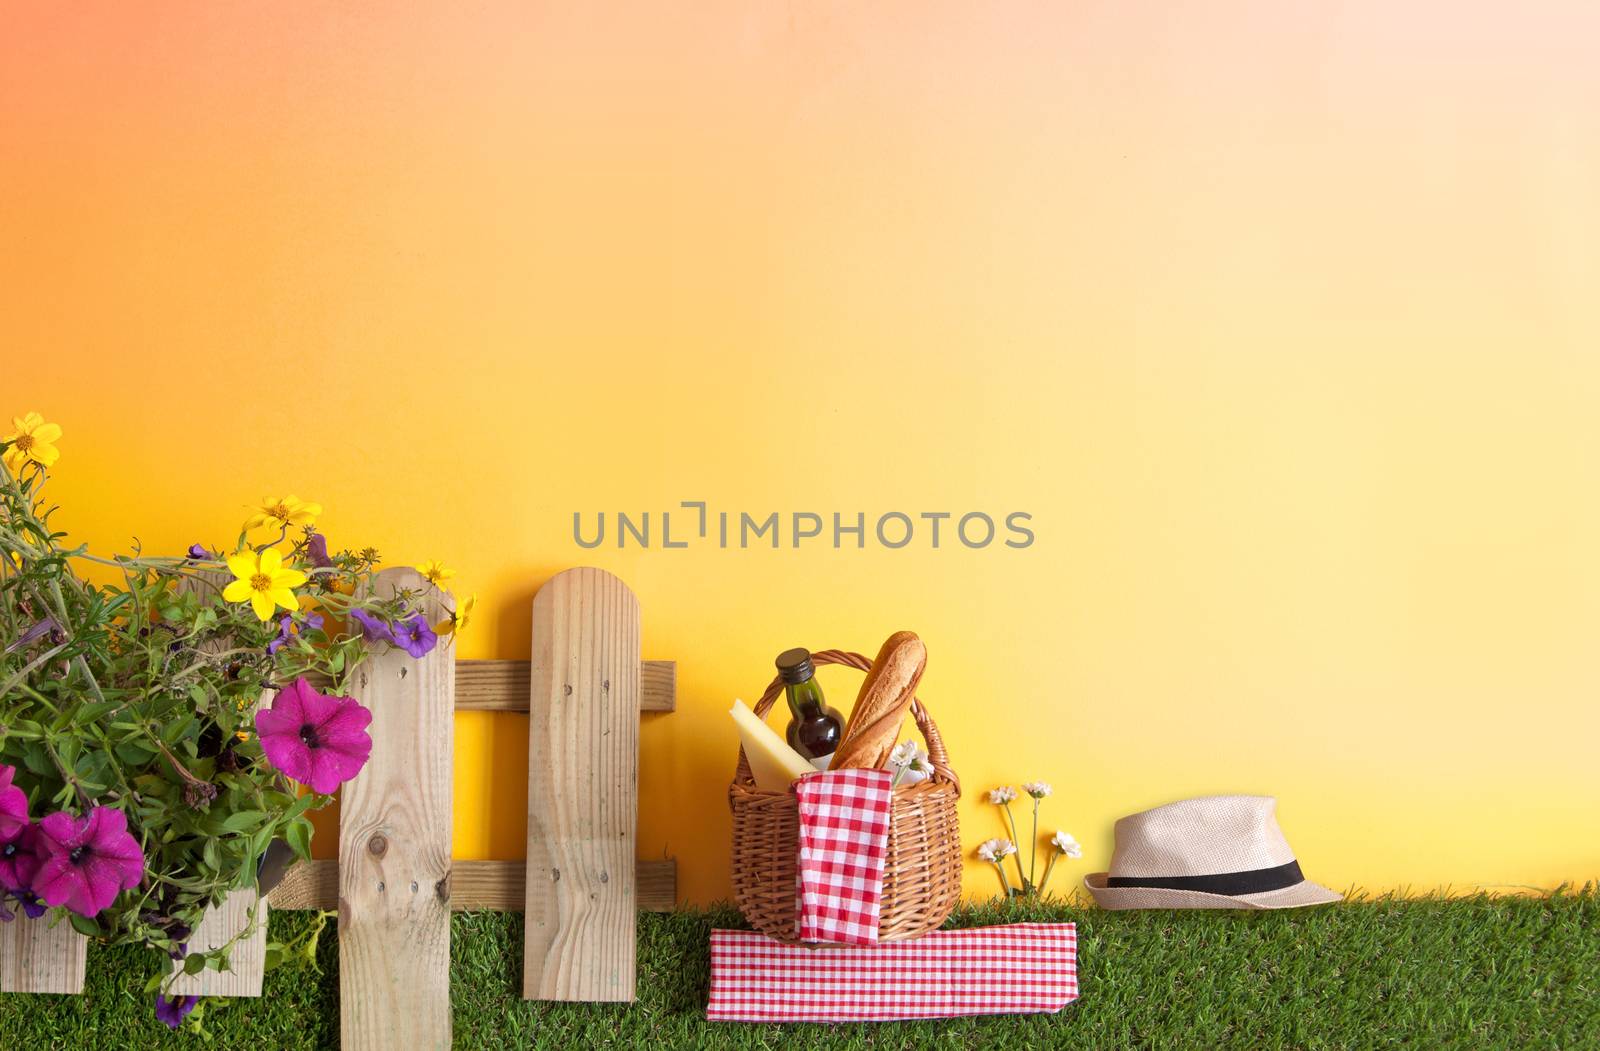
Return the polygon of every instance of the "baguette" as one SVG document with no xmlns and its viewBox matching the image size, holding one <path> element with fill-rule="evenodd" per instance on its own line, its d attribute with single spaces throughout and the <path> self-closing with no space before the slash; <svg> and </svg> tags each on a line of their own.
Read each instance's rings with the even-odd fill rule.
<svg viewBox="0 0 1600 1051">
<path fill-rule="evenodd" d="M 894 634 L 884 643 L 866 676 L 853 708 L 840 745 L 833 754 L 829 769 L 883 767 L 896 743 L 900 728 L 926 665 L 926 649 L 919 636 L 907 630 Z"/>
</svg>

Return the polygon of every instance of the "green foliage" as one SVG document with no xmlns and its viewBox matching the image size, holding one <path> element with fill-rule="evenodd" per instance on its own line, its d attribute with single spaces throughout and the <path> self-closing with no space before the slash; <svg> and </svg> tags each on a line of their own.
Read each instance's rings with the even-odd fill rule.
<svg viewBox="0 0 1600 1051">
<path fill-rule="evenodd" d="M 309 856 L 312 827 L 307 813 L 331 798 L 303 793 L 270 765 L 254 730 L 254 709 L 264 692 L 303 675 L 326 692 L 341 693 L 368 653 L 362 634 L 343 627 L 354 607 L 396 620 L 414 608 L 414 594 L 378 597 L 373 584 L 376 555 L 345 552 L 324 558 L 312 549 L 313 529 L 292 537 L 286 521 L 266 543 L 250 544 L 248 530 L 240 533 L 235 552 L 275 551 L 307 580 L 298 590 L 300 608 L 261 620 L 248 603 L 224 599 L 225 565 L 217 556 L 97 558 L 50 526 L 54 511 L 42 498 L 45 469 L 30 462 L 14 472 L 0 465 L 0 764 L 13 765 L 35 821 L 49 812 L 111 807 L 123 811 L 146 859 L 145 879 L 96 917 L 70 916 L 73 927 L 109 943 L 148 945 L 166 956 L 187 940 L 206 906 L 221 901 L 231 889 L 254 885 L 259 859 L 274 840 L 284 840 L 302 857 Z M 187 958 L 185 970 L 226 967 L 229 946 Z M 100 583 L 76 572 L 78 566 L 95 567 Z"/>
<path fill-rule="evenodd" d="M 1600 1029 L 1600 896 L 1590 891 L 1546 897 L 1383 899 L 1284 913 L 1110 912 L 1036 900 L 962 908 L 950 925 L 969 926 L 1021 920 L 1077 920 L 1079 927 L 1082 998 L 1059 1014 L 862 1025 L 744 1025 L 704 1021 L 711 928 L 743 925 L 727 908 L 639 916 L 639 999 L 635 1005 L 551 1004 L 521 1000 L 522 920 L 520 914 L 466 913 L 453 917 L 451 985 L 455 1047 L 463 1049 L 610 1047 L 737 1049 L 851 1049 L 1204 1048 L 1573 1048 L 1593 1046 Z M 0 996 L 0 1047 L 144 1049 L 166 1039 L 139 989 L 141 961 L 127 949 L 92 949 L 85 996 Z M 281 970 L 268 974 L 263 998 L 213 1002 L 202 1007 L 205 1034 L 180 1032 L 162 1046 L 201 1049 L 321 1049 L 339 1046 L 337 939 L 325 933 L 314 947 L 321 980 Z M 273 913 L 272 936 L 289 943 L 325 922 L 318 914 Z"/>
</svg>

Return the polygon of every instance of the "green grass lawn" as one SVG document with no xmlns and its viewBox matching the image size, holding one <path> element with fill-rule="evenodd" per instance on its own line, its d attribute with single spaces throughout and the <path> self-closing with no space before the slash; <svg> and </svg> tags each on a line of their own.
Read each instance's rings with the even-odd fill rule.
<svg viewBox="0 0 1600 1051">
<path fill-rule="evenodd" d="M 1372 1047 L 1575 1048 L 1600 1046 L 1600 896 L 1592 889 L 1545 898 L 1381 899 L 1294 913 L 1110 913 L 1069 905 L 964 908 L 951 924 L 974 925 L 1025 919 L 1072 919 L 1079 923 L 1082 998 L 1058 1015 L 867 1025 L 751 1026 L 704 1022 L 710 929 L 740 924 L 736 913 L 722 910 L 640 915 L 640 997 L 636 1005 L 545 1005 L 520 1000 L 521 914 L 463 913 L 454 919 L 452 982 L 456 1047 L 863 1048 Z M 321 976 L 304 969 L 269 973 L 263 999 L 231 1001 L 206 1016 L 211 1042 L 187 1032 L 171 1035 L 156 1022 L 142 988 L 153 958 L 143 951 L 91 950 L 85 996 L 0 996 L 0 1049 L 222 1048 L 280 1049 L 337 1047 L 337 943 L 330 925 L 320 948 Z M 280 939 L 310 922 L 305 914 L 277 913 L 271 923 Z"/>
</svg>

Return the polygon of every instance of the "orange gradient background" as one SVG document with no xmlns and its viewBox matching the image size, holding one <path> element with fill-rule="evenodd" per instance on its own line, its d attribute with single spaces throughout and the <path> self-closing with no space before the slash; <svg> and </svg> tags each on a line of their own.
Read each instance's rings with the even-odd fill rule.
<svg viewBox="0 0 1600 1051">
<path fill-rule="evenodd" d="M 1593 6 L 1358 3 L 1117 4 L 305 4 L 13 5 L 0 20 L 0 416 L 37 410 L 66 428 L 54 491 L 63 527 L 101 552 L 227 542 L 255 499 L 287 491 L 327 505 L 322 524 L 335 545 L 376 545 L 392 563 L 444 558 L 482 603 L 462 656 L 527 657 L 532 593 L 560 567 L 598 563 L 640 595 L 646 656 L 680 661 L 680 708 L 642 728 L 640 854 L 677 856 L 684 901 L 726 896 L 731 698 L 754 699 L 785 646 L 874 648 L 894 629 L 919 630 L 932 654 L 923 689 L 965 782 L 965 847 L 1003 831 L 980 790 L 1036 777 L 1054 782 L 1042 833 L 1069 828 L 1087 849 L 1066 880 L 1105 866 L 1115 816 L 1194 793 L 1271 792 L 1308 874 L 1335 887 L 1506 889 L 1600 876 L 1600 298 L 1600 15 Z M 663 511 L 685 499 L 736 512 L 1031 511 L 1032 549 L 579 550 L 571 513 Z M 526 720 L 477 715 L 458 718 L 456 853 L 463 857 L 518 857 L 524 832 Z M 847 707 L 856 679 L 829 672 L 831 699 Z M 967 890 L 988 895 L 998 883 L 974 861 Z"/>
</svg>

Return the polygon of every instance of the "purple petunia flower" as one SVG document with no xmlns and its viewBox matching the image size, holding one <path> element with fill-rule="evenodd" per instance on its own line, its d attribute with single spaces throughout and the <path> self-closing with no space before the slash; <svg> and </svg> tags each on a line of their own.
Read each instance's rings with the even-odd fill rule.
<svg viewBox="0 0 1600 1051">
<path fill-rule="evenodd" d="M 285 614 L 279 621 L 280 630 L 278 635 L 266 645 L 266 652 L 270 655 L 274 655 L 288 642 L 291 636 L 292 618 Z"/>
<path fill-rule="evenodd" d="M 201 544 L 196 543 L 189 546 L 187 553 L 187 558 L 195 560 L 212 560 L 215 556 Z"/>
<path fill-rule="evenodd" d="M 10 644 L 5 648 L 5 653 L 9 654 L 27 647 L 40 638 L 52 633 L 58 631 L 58 625 L 54 618 L 48 616 L 35 623 L 24 631 Z"/>
<path fill-rule="evenodd" d="M 269 655 L 275 654 L 284 645 L 288 643 L 292 637 L 293 627 L 293 619 L 291 615 L 286 614 L 279 619 L 280 632 L 278 636 L 267 644 L 266 651 Z M 312 613 L 305 616 L 305 627 L 314 630 L 320 630 L 325 622 L 322 614 Z"/>
<path fill-rule="evenodd" d="M 364 637 L 370 641 L 382 641 L 392 643 L 396 642 L 394 634 L 387 623 L 364 610 L 358 608 L 350 611 L 351 618 L 360 624 Z"/>
<path fill-rule="evenodd" d="M 33 878 L 32 889 L 48 906 L 65 906 L 82 916 L 93 917 L 108 907 L 120 891 L 136 887 L 144 876 L 145 860 L 139 844 L 128 831 L 125 813 L 109 807 L 93 807 L 81 818 L 67 812 L 52 813 L 39 821 L 35 847 L 41 863 Z"/>
<path fill-rule="evenodd" d="M 177 1029 L 198 1003 L 198 997 L 194 995 L 179 996 L 169 999 L 158 991 L 156 995 L 156 1004 L 155 1011 L 157 1019 L 172 1029 Z"/>
<path fill-rule="evenodd" d="M 414 658 L 420 658 L 435 648 L 437 641 L 436 635 L 423 616 L 419 612 L 395 627 L 394 636 L 395 644 Z"/>
<path fill-rule="evenodd" d="M 0 921 L 8 922 L 15 917 L 6 906 L 6 901 L 13 901 L 17 903 L 26 917 L 36 919 L 42 916 L 48 911 L 46 907 L 30 890 L 0 892 Z"/>
<path fill-rule="evenodd" d="M 256 727 L 265 755 L 276 769 L 321 794 L 328 794 L 360 772 L 370 755 L 372 742 L 366 730 L 372 719 L 371 712 L 352 698 L 321 695 L 301 676 L 294 684 L 278 693 L 271 707 L 256 714 Z"/>
<path fill-rule="evenodd" d="M 27 808 L 27 797 L 21 788 L 14 785 L 15 767 L 8 765 L 0 765 L 0 843 L 7 843 L 19 836 L 29 823 Z"/>
<path fill-rule="evenodd" d="M 314 567 L 321 568 L 332 568 L 334 564 L 328 554 L 326 537 L 319 533 L 313 533 L 306 544 L 306 550 L 307 558 Z"/>
</svg>

